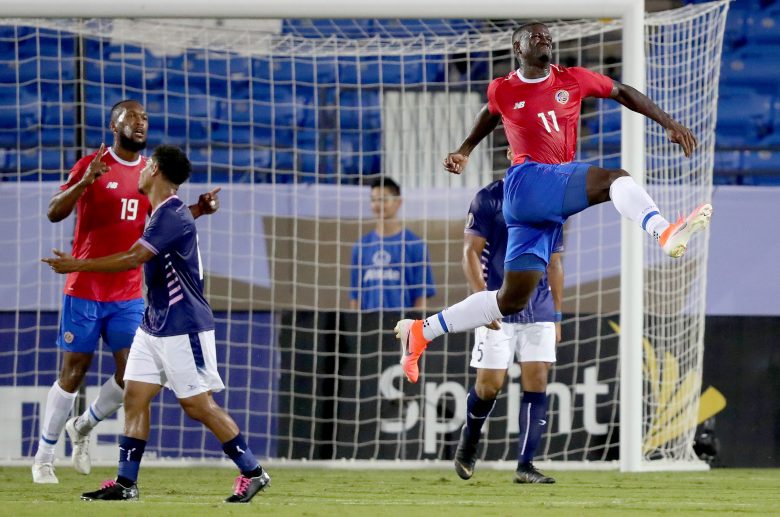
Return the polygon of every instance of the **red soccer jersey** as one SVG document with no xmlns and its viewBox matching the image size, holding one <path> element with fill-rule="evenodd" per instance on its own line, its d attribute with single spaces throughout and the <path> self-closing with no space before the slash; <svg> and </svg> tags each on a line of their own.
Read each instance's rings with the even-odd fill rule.
<svg viewBox="0 0 780 517">
<path fill-rule="evenodd" d="M 102 159 L 110 168 L 83 192 L 76 205 L 77 215 L 72 253 L 75 258 L 95 258 L 126 251 L 141 237 L 151 203 L 145 195 L 138 192 L 138 183 L 141 171 L 145 165 L 146 159 L 141 157 L 133 163 L 122 160 L 110 149 Z M 140 267 L 129 271 L 114 273 L 75 272 L 67 275 L 64 294 L 100 302 L 123 301 L 142 297 L 142 271 Z M 80 181 L 97 152 L 80 159 L 71 170 L 68 180 L 59 190 L 65 190 Z"/>
<path fill-rule="evenodd" d="M 514 154 L 513 164 L 522 163 L 528 159 L 540 163 L 555 164 L 571 162 L 575 157 L 578 124 L 582 99 L 589 97 L 609 98 L 613 87 L 613 80 L 606 76 L 580 67 L 567 68 L 559 65 L 551 65 L 549 76 L 539 79 L 525 79 L 516 71 L 504 77 L 493 80 L 488 87 L 488 108 L 491 113 L 501 115 L 506 135 Z"/>
</svg>

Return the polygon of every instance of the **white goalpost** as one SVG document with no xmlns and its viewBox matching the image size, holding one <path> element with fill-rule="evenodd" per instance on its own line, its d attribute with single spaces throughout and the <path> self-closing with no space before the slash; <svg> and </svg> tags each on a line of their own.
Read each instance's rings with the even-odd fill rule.
<svg viewBox="0 0 780 517">
<path fill-rule="evenodd" d="M 46 393 L 56 377 L 60 358 L 54 344 L 63 282 L 38 265 L 51 248 L 68 247 L 73 220 L 54 225 L 45 220 L 45 206 L 78 157 L 108 141 L 108 109 L 124 97 L 142 100 L 150 116 L 149 149 L 162 142 L 181 145 L 193 161 L 194 177 L 181 189 L 186 200 L 219 184 L 222 210 L 198 221 L 209 299 L 215 311 L 220 369 L 227 388 L 218 398 L 243 429 L 256 453 L 276 463 L 298 460 L 326 466 L 401 467 L 449 464 L 464 415 L 465 394 L 475 375 L 467 366 L 472 336 L 449 336 L 426 351 L 419 386 L 403 382 L 392 327 L 403 311 L 351 311 L 349 299 L 364 292 L 351 286 L 353 244 L 374 227 L 367 185 L 384 174 L 397 180 L 402 190 L 401 220 L 428 244 L 433 277 L 421 281 L 436 289 L 426 308 L 430 314 L 468 294 L 460 263 L 465 216 L 472 196 L 505 170 L 503 131 L 499 129 L 476 149 L 465 174 L 457 178 L 442 171 L 441 159 L 463 140 L 485 99 L 488 82 L 514 68 L 509 37 L 522 20 L 547 21 L 555 39 L 555 61 L 590 67 L 643 91 L 698 136 L 700 148 L 687 160 L 657 124 L 610 101 L 584 103 L 577 160 L 626 170 L 649 191 L 668 218 L 711 199 L 718 78 L 728 0 L 646 14 L 644 0 L 427 2 L 290 1 L 146 1 L 120 6 L 94 0 L 48 1 L 6 5 L 0 21 L 0 346 L 0 409 L 9 423 L 0 427 L 0 464 L 31 462 Z M 701 386 L 708 233 L 696 239 L 684 259 L 672 262 L 607 203 L 572 217 L 565 229 L 564 337 L 550 383 L 550 427 L 539 449 L 539 465 L 552 468 L 617 468 L 626 472 L 706 469 L 693 452 Z M 153 427 L 145 458 L 163 465 L 222 461 L 219 445 L 198 424 L 186 421 L 170 393 L 162 393 L 152 412 Z M 514 368 L 484 435 L 481 464 L 501 467 L 515 456 L 520 370 Z M 122 415 L 99 425 L 92 453 L 99 463 L 113 464 Z M 87 381 L 87 399 L 113 369 L 111 355 L 98 353 Z M 70 449 L 62 437 L 57 454 L 62 459 Z"/>
</svg>

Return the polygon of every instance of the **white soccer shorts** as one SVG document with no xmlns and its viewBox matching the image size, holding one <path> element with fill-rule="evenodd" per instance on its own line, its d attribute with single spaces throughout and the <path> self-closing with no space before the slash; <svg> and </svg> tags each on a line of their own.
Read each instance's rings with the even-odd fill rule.
<svg viewBox="0 0 780 517">
<path fill-rule="evenodd" d="M 556 359 L 556 338 L 555 323 L 551 322 L 527 323 L 501 323 L 501 330 L 490 330 L 483 326 L 475 329 L 475 339 L 470 366 L 476 368 L 499 369 L 508 369 L 516 359 L 519 362 L 547 362 L 554 363 Z"/>
<path fill-rule="evenodd" d="M 136 333 L 130 351 L 123 379 L 161 385 L 173 390 L 179 400 L 210 391 L 215 392 L 223 390 L 224 386 L 217 369 L 214 330 L 206 331 L 197 334 L 162 337 L 152 336 L 139 328 Z"/>
</svg>

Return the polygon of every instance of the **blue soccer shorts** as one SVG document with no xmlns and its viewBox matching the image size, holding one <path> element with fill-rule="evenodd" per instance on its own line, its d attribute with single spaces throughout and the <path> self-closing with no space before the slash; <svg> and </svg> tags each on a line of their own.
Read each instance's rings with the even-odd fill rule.
<svg viewBox="0 0 780 517">
<path fill-rule="evenodd" d="M 508 229 L 508 239 L 504 270 L 516 271 L 523 270 L 546 270 L 554 246 L 559 237 L 567 217 L 583 210 L 589 206 L 586 189 L 586 177 L 590 164 L 578 162 L 563 164 L 542 164 L 529 161 L 513 166 L 507 171 L 504 183 L 503 213 Z"/>
<path fill-rule="evenodd" d="M 94 353 L 101 337 L 113 352 L 131 346 L 135 333 L 141 322 L 144 310 L 144 303 L 143 299 L 114 302 L 100 302 L 64 295 L 62 312 L 57 340 L 57 346 L 65 351 L 87 353 Z"/>
</svg>

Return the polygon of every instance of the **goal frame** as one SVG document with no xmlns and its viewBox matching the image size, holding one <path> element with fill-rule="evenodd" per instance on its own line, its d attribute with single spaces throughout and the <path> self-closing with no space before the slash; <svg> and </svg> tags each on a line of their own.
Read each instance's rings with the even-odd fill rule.
<svg viewBox="0 0 780 517">
<path fill-rule="evenodd" d="M 230 0 L 223 2 L 208 0 L 140 0 L 132 4 L 113 4 L 98 0 L 33 0 L 4 6 L 4 17 L 95 18 L 181 18 L 185 12 L 187 18 L 425 18 L 440 18 L 444 12 L 449 18 L 560 18 L 564 12 L 567 18 L 622 18 L 623 81 L 641 91 L 645 91 L 644 0 L 603 0 L 583 3 L 579 0 L 550 0 L 541 3 L 534 0 L 482 0 L 478 3 L 446 0 L 381 0 L 368 3 L 356 0 L 271 0 L 260 2 L 253 0 Z M 689 462 L 685 465 L 664 462 L 658 466 L 642 459 L 642 361 L 644 266 L 642 231 L 624 218 L 621 223 L 621 282 L 619 351 L 620 355 L 620 471 L 627 472 L 654 470 L 705 470 L 706 463 Z M 643 116 L 622 107 L 621 165 L 640 184 L 644 184 L 645 129 Z"/>
</svg>

